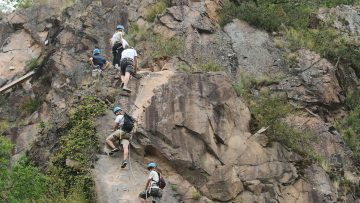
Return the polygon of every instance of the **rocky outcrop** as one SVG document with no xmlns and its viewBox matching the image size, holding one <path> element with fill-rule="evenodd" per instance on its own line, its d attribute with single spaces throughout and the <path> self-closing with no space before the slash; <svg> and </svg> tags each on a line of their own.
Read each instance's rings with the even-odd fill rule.
<svg viewBox="0 0 360 203">
<path fill-rule="evenodd" d="M 161 157 L 171 165 L 191 183 L 201 190 L 204 195 L 213 200 L 224 201 L 229 201 L 237 197 L 245 189 L 254 193 L 264 195 L 263 199 L 278 199 L 277 185 L 292 185 L 299 177 L 297 169 L 293 163 L 299 161 L 300 157 L 286 150 L 280 145 L 275 143 L 270 147 L 264 147 L 264 139 L 260 139 L 258 135 L 251 136 L 248 128 L 250 116 L 249 112 L 235 93 L 225 74 L 181 74 L 177 73 L 167 82 L 154 91 L 154 96 L 151 97 L 149 105 L 146 105 L 143 114 L 138 115 L 140 128 L 138 128 L 136 135 L 137 140 L 146 156 L 156 155 Z"/>
<path fill-rule="evenodd" d="M 230 23 L 224 27 L 224 30 L 231 39 L 232 47 L 234 51 L 234 55 L 237 59 L 238 65 L 242 72 L 255 77 L 260 77 L 272 75 L 277 74 L 283 70 L 286 66 L 285 62 L 279 50 L 275 48 L 274 43 L 267 32 L 259 30 L 252 27 L 245 22 L 236 19 L 231 23 Z"/>
<path fill-rule="evenodd" d="M 105 55 L 110 55 L 109 39 L 117 22 L 127 24 L 128 20 L 150 27 L 142 18 L 147 6 L 154 1 L 125 1 L 105 0 L 99 1 L 81 0 L 70 7 L 61 8 L 47 5 L 42 7 L 16 12 L 5 18 L 8 27 L 0 28 L 11 30 L 8 41 L 1 36 L 0 40 L 5 42 L 3 49 L 4 58 L 13 56 L 20 57 L 18 67 L 22 67 L 25 61 L 41 54 L 47 56 L 39 80 L 33 82 L 35 88 L 47 83 L 50 87 L 42 92 L 45 102 L 38 112 L 38 118 L 29 119 L 28 126 L 16 129 L 18 137 L 13 137 L 17 146 L 15 153 L 27 150 L 32 142 L 37 139 L 40 131 L 35 123 L 41 120 L 51 120 L 55 125 L 43 139 L 36 141 L 30 152 L 40 166 L 47 161 L 47 156 L 58 147 L 58 135 L 66 122 L 66 113 L 83 95 L 96 95 L 110 106 L 119 104 L 137 118 L 138 123 L 131 149 L 138 154 L 134 158 L 134 171 L 119 170 L 120 160 L 103 155 L 108 151 L 104 142 L 112 121 L 111 112 L 99 119 L 98 133 L 101 146 L 94 172 L 99 202 L 124 201 L 134 200 L 145 179 L 143 162 L 155 160 L 160 164 L 169 183 L 164 198 L 165 202 L 284 202 L 336 202 L 337 194 L 327 173 L 317 165 L 300 166 L 302 158 L 278 143 L 270 143 L 266 135 L 266 131 L 252 135 L 249 128 L 251 115 L 247 107 L 234 91 L 231 79 L 224 72 L 191 74 L 174 72 L 179 61 L 185 61 L 189 64 L 217 62 L 236 78 L 241 71 L 257 76 L 271 76 L 280 72 L 287 72 L 288 76 L 277 85 L 272 85 L 269 89 L 284 92 L 297 105 L 308 108 L 309 112 L 287 117 L 287 122 L 293 126 L 310 129 L 317 134 L 321 142 L 314 145 L 316 152 L 324 156 L 333 166 L 347 161 L 343 144 L 339 135 L 321 112 L 339 108 L 344 101 L 343 93 L 335 74 L 336 67 L 315 53 L 305 50 L 298 51 L 297 67 L 288 71 L 280 52 L 275 47 L 269 34 L 255 29 L 240 20 L 235 20 L 221 30 L 216 22 L 220 1 L 177 1 L 154 21 L 154 29 L 166 37 L 181 36 L 185 38 L 186 48 L 183 55 L 169 60 L 162 68 L 168 70 L 155 73 L 141 73 L 144 77 L 138 81 L 131 80 L 130 86 L 134 91 L 130 97 L 112 86 L 114 70 L 106 70 L 102 79 L 90 78 L 90 69 L 86 64 L 89 51 L 96 46 L 102 49 Z M 18 45 L 26 46 L 27 52 L 14 52 Z M 76 164 L 69 160 L 67 164 L 73 168 Z M 133 179 L 129 178 L 133 172 L 138 176 Z M 24 71 L 20 68 L 9 73 Z M 14 92 L 12 102 L 18 93 Z M 25 19 L 30 14 L 33 18 Z"/>
<path fill-rule="evenodd" d="M 359 10 L 354 7 L 347 5 L 343 5 L 333 8 L 323 8 L 319 10 L 319 11 L 314 17 L 313 21 L 314 21 L 313 25 L 318 25 L 320 21 L 321 22 L 324 22 L 330 24 L 335 28 L 342 31 L 346 32 L 349 36 L 353 36 L 356 40 L 360 40 L 359 38 L 360 32 L 360 14 Z"/>
<path fill-rule="evenodd" d="M 336 68 L 332 64 L 315 53 L 307 50 L 301 50 L 297 51 L 298 57 L 297 67 L 293 69 L 292 76 L 286 78 L 277 86 L 277 90 L 286 91 L 288 98 L 300 104 L 306 105 L 324 105 L 330 108 L 335 108 L 341 104 L 345 98 L 336 76 Z"/>
</svg>

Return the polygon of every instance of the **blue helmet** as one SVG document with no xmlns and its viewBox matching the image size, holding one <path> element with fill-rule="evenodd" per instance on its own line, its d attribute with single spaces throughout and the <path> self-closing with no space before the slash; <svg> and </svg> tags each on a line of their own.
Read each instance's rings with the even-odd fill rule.
<svg viewBox="0 0 360 203">
<path fill-rule="evenodd" d="M 157 166 L 155 162 L 149 162 L 147 165 L 148 170 L 150 168 L 155 168 Z"/>
<path fill-rule="evenodd" d="M 117 29 L 125 30 L 123 29 L 125 29 L 123 25 L 119 24 L 118 24 L 116 28 Z"/>
<path fill-rule="evenodd" d="M 113 113 L 116 113 L 122 110 L 120 107 L 116 106 L 115 108 L 114 106 Z"/>
<path fill-rule="evenodd" d="M 100 54 L 100 50 L 97 48 L 96 47 L 93 51 L 93 55 Z"/>
</svg>

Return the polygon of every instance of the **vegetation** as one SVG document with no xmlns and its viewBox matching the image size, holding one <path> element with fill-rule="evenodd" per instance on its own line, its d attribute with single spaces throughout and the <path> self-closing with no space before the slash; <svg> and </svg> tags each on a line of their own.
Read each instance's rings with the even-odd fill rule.
<svg viewBox="0 0 360 203">
<path fill-rule="evenodd" d="M 34 99 L 30 97 L 26 97 L 22 99 L 20 103 L 20 110 L 25 112 L 29 113 L 29 114 L 34 112 L 42 105 L 43 101 L 38 97 L 34 98 Z"/>
<path fill-rule="evenodd" d="M 316 29 L 309 28 L 312 13 L 316 12 L 321 7 L 333 7 L 337 5 L 344 4 L 352 5 L 359 1 L 355 0 L 331 0 L 327 1 L 317 0 L 303 0 L 297 1 L 293 0 L 280 2 L 276 0 L 264 0 L 258 2 L 257 6 L 254 1 L 247 1 L 238 5 L 226 0 L 221 13 L 219 22 L 223 26 L 230 22 L 232 19 L 237 18 L 243 19 L 253 26 L 269 31 L 278 31 L 284 34 L 291 50 L 295 51 L 302 48 L 306 48 L 314 51 L 326 58 L 335 63 L 339 60 L 340 63 L 353 68 L 360 77 L 360 48 L 359 44 L 346 38 L 338 31 L 323 23 L 318 25 Z M 281 46 L 278 41 L 277 46 Z"/>
<path fill-rule="evenodd" d="M 201 198 L 201 194 L 197 191 L 193 191 L 192 194 L 192 199 L 197 200 L 199 200 Z"/>
<path fill-rule="evenodd" d="M 306 161 L 319 161 L 320 157 L 315 153 L 310 144 L 317 141 L 315 136 L 309 131 L 293 127 L 288 124 L 284 121 L 287 116 L 295 113 L 295 111 L 285 98 L 278 95 L 273 96 L 266 92 L 262 93 L 255 97 L 251 94 L 251 90 L 268 83 L 276 82 L 276 79 L 263 78 L 257 79 L 248 76 L 242 75 L 239 81 L 234 86 L 236 93 L 243 97 L 247 103 L 254 119 L 252 128 L 257 129 L 269 126 L 267 134 L 271 141 L 275 141 L 280 143 L 304 157 Z"/>
<path fill-rule="evenodd" d="M 219 64 L 214 61 L 207 61 L 209 62 L 195 64 L 191 67 L 185 64 L 179 64 L 177 70 L 183 72 L 213 72 L 222 71 L 223 69 Z"/>
<path fill-rule="evenodd" d="M 99 147 L 95 129 L 94 118 L 102 114 L 105 109 L 105 104 L 102 102 L 90 97 L 86 97 L 81 101 L 77 107 L 71 110 L 69 124 L 60 139 L 60 147 L 50 158 L 50 165 L 46 175 L 42 173 L 25 158 L 21 159 L 16 165 L 10 167 L 11 150 L 13 146 L 10 141 L 0 135 L 0 198 L 6 202 L 95 202 L 94 182 L 91 175 L 90 169 L 96 153 Z M 38 126 L 46 130 L 47 123 L 41 122 Z"/>
<path fill-rule="evenodd" d="M 176 192 L 178 188 L 179 187 L 175 184 L 172 184 L 170 185 L 172 190 Z"/>
<path fill-rule="evenodd" d="M 149 6 L 145 13 L 145 20 L 147 20 L 149 22 L 154 22 L 154 21 L 156 17 L 157 16 L 163 13 L 167 7 L 171 5 L 171 1 L 169 0 L 157 0 L 154 5 Z"/>
<path fill-rule="evenodd" d="M 337 130 L 339 131 L 342 137 L 348 146 L 349 146 L 353 153 L 353 157 L 357 166 L 360 167 L 360 136 L 359 138 L 360 132 L 360 105 L 359 101 L 360 97 L 360 92 L 358 91 L 356 92 L 349 92 L 347 98 L 346 103 L 349 109 L 350 109 L 350 113 L 344 118 L 338 121 L 336 125 Z"/>
<path fill-rule="evenodd" d="M 18 163 L 11 167 L 10 165 L 11 150 L 13 146 L 10 141 L 4 137 L 0 137 L 0 198 L 5 202 L 36 202 L 40 200 L 45 196 L 47 189 L 47 177 L 39 171 L 36 167 L 32 166 L 30 162 L 26 158 L 22 158 Z"/>
<path fill-rule="evenodd" d="M 29 60 L 25 63 L 26 69 L 25 67 L 26 71 L 30 71 L 35 69 L 38 68 L 41 63 L 41 62 L 42 61 L 37 58 L 33 58 Z"/>
<path fill-rule="evenodd" d="M 10 126 L 9 122 L 6 120 L 0 120 L 0 136 L 2 136 L 5 132 L 9 130 Z"/>
<path fill-rule="evenodd" d="M 131 24 L 129 27 L 129 31 L 127 35 L 127 38 L 130 44 L 136 45 L 142 42 L 145 42 L 149 44 L 149 48 L 145 55 L 149 56 L 152 58 L 162 58 L 171 57 L 179 54 L 183 52 L 185 45 L 184 39 L 179 37 L 166 38 L 159 34 L 154 33 L 148 29 L 139 28 L 138 24 Z"/>
<path fill-rule="evenodd" d="M 34 2 L 33 0 L 17 0 L 18 3 L 16 5 L 17 8 L 21 8 L 23 9 L 28 8 L 32 6 Z"/>
<path fill-rule="evenodd" d="M 76 108 L 71 111 L 70 116 L 70 121 L 68 125 L 68 130 L 60 137 L 60 148 L 51 159 L 50 176 L 49 185 L 51 193 L 55 196 L 62 194 L 67 198 L 71 198 L 80 199 L 84 202 L 95 202 L 94 183 L 91 176 L 90 167 L 99 148 L 93 119 L 102 114 L 105 110 L 105 104 L 91 97 L 85 97 Z M 73 164 L 69 164 L 70 160 Z"/>
</svg>

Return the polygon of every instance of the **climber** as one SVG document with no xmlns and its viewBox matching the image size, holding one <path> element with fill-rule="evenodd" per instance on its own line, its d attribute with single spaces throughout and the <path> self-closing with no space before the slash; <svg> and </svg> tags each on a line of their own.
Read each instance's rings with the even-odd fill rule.
<svg viewBox="0 0 360 203">
<path fill-rule="evenodd" d="M 114 107 L 113 112 L 116 116 L 115 121 L 113 128 L 113 133 L 112 133 L 106 138 L 106 142 L 112 149 L 109 154 L 110 155 L 120 150 L 119 148 L 115 147 L 114 142 L 116 140 L 120 140 L 120 142 L 123 148 L 124 153 L 123 155 L 123 159 L 122 163 L 121 168 L 125 168 L 127 164 L 128 154 L 129 141 L 130 137 L 130 133 L 124 132 L 121 128 L 124 123 L 124 116 L 125 112 L 119 107 L 118 106 Z"/>
<path fill-rule="evenodd" d="M 137 69 L 137 53 L 135 49 L 131 47 L 127 48 L 122 52 L 120 64 L 121 72 L 121 79 L 122 83 L 121 86 L 123 89 L 124 90 L 128 92 L 132 92 L 131 91 L 127 86 L 131 75 L 135 74 Z"/>
<path fill-rule="evenodd" d="M 115 32 L 110 40 L 110 42 L 112 46 L 113 62 L 113 66 L 117 69 L 119 70 L 120 64 L 121 54 L 124 49 L 128 46 L 129 46 L 128 42 L 123 38 L 124 32 L 124 26 L 120 24 L 116 26 L 116 32 Z"/>
<path fill-rule="evenodd" d="M 147 164 L 147 168 L 150 172 L 145 186 L 145 190 L 139 194 L 139 199 L 141 203 L 146 203 L 146 199 L 149 197 L 161 198 L 162 196 L 162 190 L 159 188 L 158 183 L 160 179 L 159 173 L 156 170 L 156 166 L 158 165 L 154 162 L 150 162 Z"/>
<path fill-rule="evenodd" d="M 98 69 L 103 70 L 109 63 L 104 57 L 100 55 L 100 49 L 96 48 L 95 48 L 92 53 L 92 58 L 91 56 L 89 60 L 92 65 L 95 69 Z"/>
</svg>

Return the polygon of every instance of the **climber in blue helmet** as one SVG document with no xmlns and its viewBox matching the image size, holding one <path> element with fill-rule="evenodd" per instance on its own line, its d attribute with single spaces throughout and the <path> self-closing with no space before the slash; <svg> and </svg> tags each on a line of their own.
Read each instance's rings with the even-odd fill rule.
<svg viewBox="0 0 360 203">
<path fill-rule="evenodd" d="M 124 26 L 120 24 L 119 23 L 116 27 L 116 31 L 115 32 L 110 40 L 110 42 L 112 46 L 113 61 L 113 65 L 116 69 L 120 70 L 120 64 L 121 54 L 124 49 L 128 46 L 129 46 L 128 42 L 123 38 L 124 34 Z"/>
<path fill-rule="evenodd" d="M 106 142 L 112 149 L 108 155 L 112 155 L 116 152 L 120 150 L 119 148 L 115 147 L 114 143 L 116 140 L 120 140 L 121 146 L 122 144 L 124 155 L 123 153 L 123 158 L 124 158 L 122 162 L 121 168 L 125 168 L 127 164 L 128 154 L 129 141 L 130 137 L 130 133 L 126 132 L 122 130 L 122 126 L 124 125 L 124 117 L 125 111 L 119 107 L 117 106 L 113 108 L 113 113 L 116 115 L 115 122 L 112 129 L 113 132 L 106 138 Z"/>
<path fill-rule="evenodd" d="M 106 57 L 101 56 L 100 53 L 101 53 L 100 49 L 96 48 L 92 51 L 92 55 L 89 60 L 92 65 L 95 69 L 99 69 L 102 70 L 110 63 L 104 58 Z"/>
<path fill-rule="evenodd" d="M 161 198 L 162 196 L 162 190 L 159 188 L 160 174 L 157 170 L 157 164 L 154 162 L 150 162 L 147 164 L 147 168 L 150 172 L 147 181 L 145 185 L 145 190 L 140 193 L 139 196 L 140 202 L 145 203 L 147 198 L 152 196 L 153 197 Z"/>
</svg>

